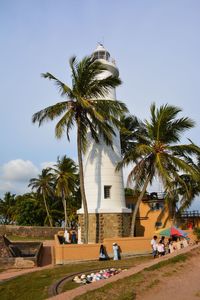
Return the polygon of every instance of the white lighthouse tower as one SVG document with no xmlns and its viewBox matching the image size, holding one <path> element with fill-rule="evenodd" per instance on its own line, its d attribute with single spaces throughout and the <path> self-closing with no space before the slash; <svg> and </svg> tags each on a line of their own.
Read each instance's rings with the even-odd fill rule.
<svg viewBox="0 0 200 300">
<path fill-rule="evenodd" d="M 116 136 L 113 136 L 113 149 L 109 146 L 107 146 L 103 140 L 98 144 L 91 138 L 90 131 L 88 134 L 88 148 L 83 160 L 84 170 L 84 178 L 86 197 L 88 206 L 89 220 L 89 242 L 102 242 L 102 239 L 117 236 L 129 236 L 130 220 L 131 209 L 126 208 L 125 201 L 122 170 L 116 171 L 117 164 L 121 159 L 121 153 L 120 138 L 118 130 L 116 129 Z M 92 56 L 100 61 L 105 65 L 107 70 L 101 73 L 98 79 L 102 79 L 112 75 L 115 76 L 119 76 L 119 71 L 115 64 L 114 60 L 111 61 L 109 52 L 100 43 L 92 55 Z M 116 93 L 114 88 L 111 88 L 104 98 L 105 99 L 116 101 Z M 83 215 L 83 209 L 78 210 L 82 230 L 84 231 L 82 213 Z"/>
</svg>

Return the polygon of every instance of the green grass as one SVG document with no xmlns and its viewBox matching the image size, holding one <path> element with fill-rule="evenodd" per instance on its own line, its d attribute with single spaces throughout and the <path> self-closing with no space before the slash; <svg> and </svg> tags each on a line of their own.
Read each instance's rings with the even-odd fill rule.
<svg viewBox="0 0 200 300">
<path fill-rule="evenodd" d="M 18 300 L 40 300 L 45 299 L 49 296 L 48 293 L 49 287 L 54 283 L 68 274 L 76 272 L 84 272 L 88 270 L 97 268 L 101 269 L 104 268 L 115 267 L 119 268 L 123 266 L 131 267 L 139 264 L 152 258 L 150 257 L 133 257 L 135 258 L 124 259 L 120 261 L 101 261 L 103 262 L 96 261 L 94 262 L 76 263 L 50 269 L 27 274 L 5 282 L 0 283 L 0 300 L 9 300 L 13 299 Z M 67 287 L 67 289 L 77 287 L 77 285 L 69 284 L 71 285 Z"/>
<path fill-rule="evenodd" d="M 165 261 L 160 262 L 150 267 L 144 269 L 147 271 L 151 271 L 159 269 L 170 264 L 174 264 L 182 262 L 185 262 L 188 258 L 188 254 L 181 254 Z"/>
<path fill-rule="evenodd" d="M 9 236 L 5 236 L 11 241 L 40 241 L 49 240 L 53 240 L 53 238 L 41 237 L 31 237 L 29 236 L 25 237 L 21 236 L 7 235 Z"/>
<path fill-rule="evenodd" d="M 153 279 L 146 287 L 146 289 L 150 289 L 154 287 L 155 286 L 160 283 L 160 280 L 158 279 Z"/>
<path fill-rule="evenodd" d="M 169 277 L 173 275 L 174 275 L 175 272 L 177 272 L 177 270 L 174 270 L 166 272 L 163 274 L 163 277 Z"/>
</svg>

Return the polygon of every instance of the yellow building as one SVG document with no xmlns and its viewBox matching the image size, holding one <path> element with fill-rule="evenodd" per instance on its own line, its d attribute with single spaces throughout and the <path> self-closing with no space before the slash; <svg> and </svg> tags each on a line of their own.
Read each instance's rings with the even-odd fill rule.
<svg viewBox="0 0 200 300">
<path fill-rule="evenodd" d="M 172 225 L 172 220 L 170 216 L 168 207 L 166 206 L 164 197 L 164 193 L 152 193 L 150 194 L 146 194 L 141 203 L 139 209 L 136 220 L 135 236 L 140 237 L 144 237 L 148 238 L 152 237 L 155 233 L 155 231 L 164 227 L 168 227 Z M 134 209 L 134 204 L 136 200 L 137 199 L 132 196 L 126 196 L 126 204 L 128 208 L 130 208 Z"/>
</svg>

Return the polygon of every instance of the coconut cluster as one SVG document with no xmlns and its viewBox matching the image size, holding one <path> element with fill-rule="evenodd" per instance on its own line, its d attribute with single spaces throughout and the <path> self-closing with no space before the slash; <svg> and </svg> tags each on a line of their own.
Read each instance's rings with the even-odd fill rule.
<svg viewBox="0 0 200 300">
<path fill-rule="evenodd" d="M 74 282 L 83 284 L 87 284 L 101 280 L 106 279 L 119 273 L 126 270 L 125 268 L 124 270 L 120 269 L 111 268 L 109 269 L 100 270 L 99 272 L 88 274 L 83 274 L 79 276 L 75 276 L 73 279 Z"/>
</svg>

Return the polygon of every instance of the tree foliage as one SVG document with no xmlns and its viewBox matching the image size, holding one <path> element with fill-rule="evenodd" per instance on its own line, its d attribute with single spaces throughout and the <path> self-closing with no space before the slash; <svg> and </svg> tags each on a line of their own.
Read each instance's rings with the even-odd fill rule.
<svg viewBox="0 0 200 300">
<path fill-rule="evenodd" d="M 146 120 L 143 122 L 138 121 L 136 125 L 135 118 L 132 119 L 136 126 L 133 131 L 131 128 L 130 140 L 122 140 L 123 161 L 119 163 L 118 168 L 130 164 L 133 166 L 128 178 L 128 184 L 133 185 L 135 190 L 141 189 L 141 193 L 136 204 L 132 219 L 131 235 L 134 235 L 134 232 L 136 216 L 140 203 L 149 184 L 152 184 L 154 178 L 159 177 L 162 181 L 165 191 L 172 195 L 175 180 L 178 183 L 180 187 L 187 187 L 186 183 L 181 175 L 184 174 L 188 175 L 193 181 L 198 182 L 199 180 L 199 171 L 193 159 L 193 155 L 199 155 L 200 151 L 200 148 L 191 142 L 187 144 L 181 144 L 180 139 L 183 133 L 194 126 L 194 122 L 190 118 L 184 117 L 178 118 L 178 114 L 182 111 L 178 107 L 166 104 L 157 108 L 155 104 L 153 103 L 150 108 L 150 120 Z M 124 128 L 126 124 L 124 120 Z"/>
<path fill-rule="evenodd" d="M 60 119 L 55 128 L 55 134 L 57 138 L 61 138 L 65 132 L 67 135 L 68 140 L 70 140 L 70 132 L 73 127 L 76 126 L 77 132 L 77 146 L 81 197 L 84 210 L 84 242 L 88 243 L 88 214 L 87 201 L 85 193 L 83 169 L 82 156 L 87 148 L 88 136 L 88 132 L 90 132 L 92 138 L 97 144 L 102 140 L 108 145 L 112 146 L 113 137 L 115 134 L 115 128 L 120 126 L 119 118 L 127 111 L 127 109 L 124 103 L 107 99 L 103 100 L 110 89 L 115 87 L 122 83 L 118 77 L 110 76 L 103 78 L 98 75 L 107 70 L 106 66 L 99 61 L 89 57 L 85 57 L 79 63 L 75 57 L 72 57 L 69 62 L 71 71 L 72 83 L 71 87 L 61 81 L 56 77 L 50 73 L 41 74 L 43 77 L 54 81 L 58 88 L 61 96 L 65 98 L 65 101 L 56 103 L 56 104 L 48 107 L 34 114 L 32 119 L 33 123 L 38 122 L 39 126 L 45 122 L 59 117 Z"/>
</svg>

